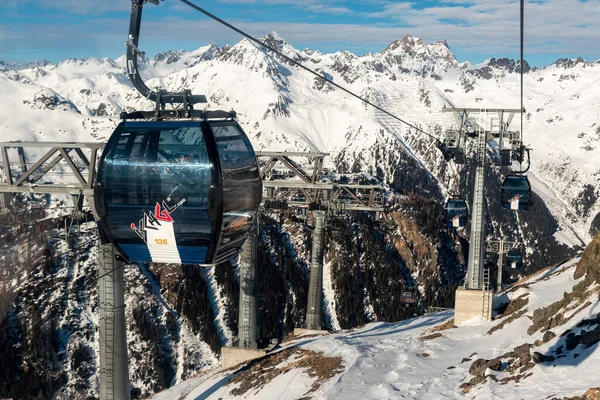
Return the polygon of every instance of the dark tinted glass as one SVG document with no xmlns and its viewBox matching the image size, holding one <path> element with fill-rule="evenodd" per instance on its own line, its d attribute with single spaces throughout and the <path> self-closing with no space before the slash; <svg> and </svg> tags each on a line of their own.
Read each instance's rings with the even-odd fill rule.
<svg viewBox="0 0 600 400">
<path fill-rule="evenodd" d="M 222 243 L 226 245 L 242 239 L 253 221 L 261 196 L 261 185 L 256 157 L 248 139 L 235 122 L 229 123 L 217 123 L 211 124 L 218 150 L 222 173 L 223 197 L 223 230 Z"/>
<path fill-rule="evenodd" d="M 527 179 L 523 177 L 507 177 L 506 182 L 506 186 L 511 189 L 517 190 L 529 190 L 529 184 Z"/>
<path fill-rule="evenodd" d="M 178 245 L 187 246 L 206 245 L 210 238 L 210 222 L 208 216 L 208 199 L 207 194 L 211 178 L 211 169 L 202 131 L 199 126 L 183 126 L 176 124 L 158 123 L 153 125 L 134 124 L 122 128 L 115 148 L 107 150 L 103 171 L 99 177 L 104 184 L 107 202 L 109 209 L 108 223 L 116 239 L 120 237 L 127 242 L 131 238 L 135 243 L 138 239 L 129 224 L 139 222 L 145 213 L 153 212 L 157 203 L 162 206 L 164 202 L 168 207 L 179 206 L 171 213 Z"/>
<path fill-rule="evenodd" d="M 450 200 L 447 207 L 449 211 L 454 211 L 459 213 L 462 212 L 466 212 L 467 208 L 466 203 L 462 200 Z"/>
</svg>

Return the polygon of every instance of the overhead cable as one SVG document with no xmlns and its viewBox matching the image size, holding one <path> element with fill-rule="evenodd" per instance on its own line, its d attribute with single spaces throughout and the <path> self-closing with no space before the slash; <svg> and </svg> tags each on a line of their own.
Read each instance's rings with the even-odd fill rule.
<svg viewBox="0 0 600 400">
<path fill-rule="evenodd" d="M 305 66 L 301 63 L 286 55 L 280 51 L 252 36 L 231 24 L 223 20 L 202 8 L 187 0 L 180 0 L 181 2 L 202 13 L 212 19 L 238 33 L 253 42 L 265 48 L 283 58 L 287 61 L 299 67 L 354 97 L 362 101 L 385 114 L 403 123 L 421 133 L 439 142 L 439 139 L 427 132 L 393 114 L 360 96 L 311 69 Z"/>
</svg>

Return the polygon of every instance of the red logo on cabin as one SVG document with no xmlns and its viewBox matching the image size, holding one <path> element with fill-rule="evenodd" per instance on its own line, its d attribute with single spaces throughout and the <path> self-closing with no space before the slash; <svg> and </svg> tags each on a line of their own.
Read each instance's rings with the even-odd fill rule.
<svg viewBox="0 0 600 400">
<path fill-rule="evenodd" d="M 164 200 L 161 204 L 157 202 L 153 211 L 145 212 L 143 218 L 139 220 L 138 227 L 132 222 L 131 227 L 142 240 L 147 243 L 147 229 L 157 230 L 161 226 L 161 222 L 169 222 L 173 223 L 174 221 L 171 215 L 174 211 L 187 201 L 184 199 L 173 206 L 169 206 Z"/>
</svg>

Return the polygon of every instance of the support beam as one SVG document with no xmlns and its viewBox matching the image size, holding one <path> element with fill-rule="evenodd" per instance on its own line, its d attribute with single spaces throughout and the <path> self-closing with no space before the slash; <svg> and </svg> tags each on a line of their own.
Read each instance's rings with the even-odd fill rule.
<svg viewBox="0 0 600 400">
<path fill-rule="evenodd" d="M 83 191 L 91 192 L 94 183 L 96 162 L 99 150 L 104 149 L 105 143 L 47 142 L 0 142 L 0 153 L 3 163 L 3 167 L 6 177 L 6 182 L 0 183 L 0 192 L 46 193 L 77 193 Z M 77 179 L 77 190 L 73 192 L 71 184 L 63 184 L 45 183 L 41 185 L 35 185 L 38 181 L 52 170 L 60 161 L 65 161 Z M 51 148 L 46 153 L 35 161 L 31 167 L 27 168 L 24 148 Z M 15 149 L 19 157 L 19 162 L 21 173 L 17 178 L 13 178 L 7 149 Z M 76 164 L 72 150 L 82 162 Z M 79 168 L 89 168 L 84 177 Z M 90 159 L 85 153 L 86 149 L 90 150 Z"/>
<path fill-rule="evenodd" d="M 16 187 L 20 185 L 24 182 L 42 165 L 52 156 L 59 151 L 59 147 L 54 147 L 49 151 L 36 162 L 30 169 L 23 173 L 15 183 Z"/>
<path fill-rule="evenodd" d="M 130 400 L 130 395 L 126 334 L 124 292 L 124 281 L 122 265 L 115 258 L 115 252 L 113 244 L 100 244 L 98 252 L 99 276 L 98 286 L 99 304 L 99 341 L 100 353 L 99 388 L 100 400 Z"/>
<path fill-rule="evenodd" d="M 84 189 L 80 186 L 68 186 L 49 184 L 30 186 L 19 186 L 11 185 L 11 186 L 0 184 L 0 193 L 27 193 L 50 194 L 76 194 L 82 193 L 90 199 L 93 195 L 93 189 Z"/>
<path fill-rule="evenodd" d="M 256 151 L 255 154 L 258 157 L 271 157 L 275 156 L 298 157 L 306 157 L 313 158 L 311 157 L 323 158 L 330 155 L 330 153 L 306 152 L 288 152 L 266 151 Z"/>
<path fill-rule="evenodd" d="M 466 289 L 481 289 L 482 285 L 485 236 L 485 221 L 486 209 L 484 192 L 485 184 L 485 167 L 487 140 L 485 133 L 480 132 L 478 136 L 477 157 L 477 164 L 475 176 L 475 182 L 472 207 L 472 217 L 470 241 L 468 267 L 465 285 Z"/>
<path fill-rule="evenodd" d="M 258 318 L 257 285 L 257 264 L 258 242 L 257 228 L 252 230 L 242 248 L 240 260 L 240 291 L 239 306 L 238 329 L 238 347 L 256 349 L 258 346 L 258 326 L 257 322 Z"/>
<path fill-rule="evenodd" d="M 24 152 L 23 147 L 18 147 L 17 150 L 19 158 L 19 163 L 21 168 L 21 172 L 25 173 L 27 170 L 27 168 L 25 156 Z"/>
<path fill-rule="evenodd" d="M 497 253 L 499 257 L 498 261 L 497 288 L 497 292 L 500 292 L 502 289 L 502 280 L 504 262 L 504 258 L 505 254 L 509 253 L 512 249 L 516 247 L 517 243 L 512 241 L 508 241 L 501 238 L 500 240 L 488 240 L 487 252 L 492 253 Z"/>
<path fill-rule="evenodd" d="M 522 109 L 515 108 L 517 109 L 501 108 L 473 108 L 465 107 L 467 108 L 459 107 L 447 107 L 443 106 L 442 112 L 457 112 L 478 113 L 482 114 L 493 113 L 498 113 L 502 112 L 513 113 L 520 113 Z"/>
<path fill-rule="evenodd" d="M 83 207 L 83 204 L 85 196 L 81 193 L 76 195 L 75 194 L 71 194 L 71 196 L 74 208 L 73 214 L 76 215 L 81 215 Z"/>
<path fill-rule="evenodd" d="M 91 149 L 91 157 L 88 172 L 88 188 L 92 189 L 95 182 L 96 172 L 96 164 L 98 149 Z"/>
<path fill-rule="evenodd" d="M 80 148 L 75 148 L 73 149 L 80 158 L 84 165 L 88 167 L 90 166 L 90 163 L 87 157 Z M 92 153 L 94 150 L 93 148 Z"/>
<path fill-rule="evenodd" d="M 105 147 L 105 143 L 93 142 L 48 142 L 44 141 L 36 142 L 28 142 L 14 141 L 12 142 L 0 142 L 0 147 L 13 148 L 23 147 L 24 148 L 46 148 L 57 147 L 70 148 L 101 149 Z"/>
<path fill-rule="evenodd" d="M 321 305 L 322 299 L 323 277 L 324 238 L 325 218 L 325 213 L 316 210 L 314 213 L 315 228 L 313 229 L 311 267 L 308 296 L 308 300 L 306 320 L 306 328 L 312 330 L 321 330 Z"/>
<path fill-rule="evenodd" d="M 305 170 L 298 164 L 290 158 L 286 156 L 280 156 L 279 161 L 283 164 L 297 176 L 301 179 L 306 183 L 312 183 L 311 178 Z"/>
<path fill-rule="evenodd" d="M 12 185 L 13 183 L 13 179 L 12 177 L 10 161 L 8 155 L 7 148 L 5 147 L 0 147 L 0 151 L 1 153 L 4 170 L 7 185 Z"/>
<path fill-rule="evenodd" d="M 504 244 L 502 238 L 500 241 L 500 249 L 502 249 L 499 253 L 498 263 L 497 284 L 497 291 L 498 293 L 502 291 L 502 283 L 503 263 L 503 259 L 504 253 L 503 248 Z"/>
<path fill-rule="evenodd" d="M 32 175 L 31 179 L 28 181 L 31 183 L 35 183 L 39 180 L 45 175 L 61 161 L 63 160 L 63 158 L 62 154 L 58 154 L 58 155 L 42 168 L 41 168 L 40 172 L 38 172 Z"/>
<path fill-rule="evenodd" d="M 61 154 L 82 186 L 87 188 L 87 183 L 80 172 L 68 153 L 65 149 L 61 148 L 59 150 Z"/>
<path fill-rule="evenodd" d="M 0 193 L 0 214 L 4 214 L 9 212 L 9 206 L 11 202 L 12 198 L 12 197 L 11 193 Z"/>
<path fill-rule="evenodd" d="M 265 176 L 265 175 L 271 171 L 276 163 L 277 163 L 277 157 L 271 157 L 265 165 L 260 172 L 260 175 L 263 180 Z"/>
</svg>

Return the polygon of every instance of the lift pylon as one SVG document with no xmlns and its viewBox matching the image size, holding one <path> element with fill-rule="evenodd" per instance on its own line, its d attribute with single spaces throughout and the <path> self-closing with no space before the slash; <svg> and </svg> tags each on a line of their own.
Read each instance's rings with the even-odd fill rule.
<svg viewBox="0 0 600 400">
<path fill-rule="evenodd" d="M 321 308 L 323 285 L 323 269 L 324 247 L 325 215 L 322 211 L 314 211 L 314 217 L 315 225 L 313 230 L 312 245 L 311 267 L 309 285 L 306 324 L 308 330 L 321 330 Z"/>
<path fill-rule="evenodd" d="M 489 281 L 489 270 L 484 270 L 484 263 L 486 228 L 486 217 L 485 181 L 487 141 L 499 138 L 502 144 L 502 139 L 509 136 L 511 145 L 516 142 L 514 138 L 521 137 L 516 134 L 511 134 L 508 130 L 515 114 L 521 113 L 521 109 L 509 109 L 495 108 L 491 109 L 469 108 L 448 108 L 444 107 L 442 112 L 452 112 L 457 126 L 461 128 L 459 133 L 475 137 L 476 141 L 476 162 L 475 181 L 471 211 L 471 228 L 468 266 L 464 287 L 459 288 L 456 293 L 455 314 L 455 325 L 476 316 L 480 316 L 486 319 L 492 319 L 492 304 L 491 285 Z M 493 118 L 487 118 L 491 113 Z M 470 129 L 463 129 L 466 125 Z M 518 142 L 519 149 L 522 143 Z"/>
<path fill-rule="evenodd" d="M 257 233 L 258 227 L 255 227 L 251 232 L 243 245 L 240 257 L 240 285 L 238 327 L 238 347 L 256 349 L 258 344 L 258 291 L 257 270 L 258 248 L 258 240 Z"/>
<path fill-rule="evenodd" d="M 489 240 L 487 247 L 487 252 L 492 253 L 497 253 L 499 257 L 498 259 L 498 263 L 497 282 L 496 291 L 499 292 L 502 290 L 502 280 L 504 261 L 504 256 L 517 247 L 517 243 L 513 241 L 509 241 L 502 239 L 498 240 Z"/>
</svg>

